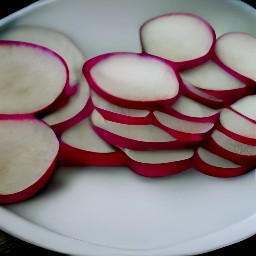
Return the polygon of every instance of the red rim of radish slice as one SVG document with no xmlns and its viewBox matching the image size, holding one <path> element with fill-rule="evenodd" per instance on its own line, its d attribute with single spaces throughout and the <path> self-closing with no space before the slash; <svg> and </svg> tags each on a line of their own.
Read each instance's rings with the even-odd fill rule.
<svg viewBox="0 0 256 256">
<path fill-rule="evenodd" d="M 178 70 L 185 70 L 196 66 L 206 62 L 206 61 L 210 59 L 215 47 L 216 39 L 216 35 L 215 31 L 211 25 L 211 24 L 206 21 L 206 20 L 199 16 L 191 13 L 181 12 L 176 12 L 174 13 L 168 13 L 158 16 L 152 18 L 143 23 L 140 28 L 140 39 L 142 47 L 142 51 L 151 54 L 155 56 L 159 56 L 165 59 L 167 59 L 172 66 L 174 65 Z M 198 56 L 194 58 L 189 60 L 175 61 L 169 58 L 164 57 L 162 54 L 153 53 L 150 51 L 148 51 L 146 46 L 145 45 L 145 39 L 143 39 L 143 30 L 151 23 L 155 21 L 164 18 L 169 17 L 172 16 L 183 16 L 193 18 L 200 22 L 208 31 L 211 38 L 211 43 L 206 51 L 202 54 L 202 53 Z M 180 48 L 181 46 L 181 40 L 178 40 L 179 46 Z M 158 49 L 162 47 L 158 43 Z M 193 49 L 190 49 L 190 52 L 193 52 Z"/>
<path fill-rule="evenodd" d="M 208 151 L 203 148 L 199 147 L 195 152 L 194 157 L 194 168 L 198 171 L 204 174 L 215 177 L 219 177 L 226 178 L 239 176 L 251 170 L 252 168 L 251 166 L 243 165 L 238 165 L 230 161 Z M 222 159 L 222 161 L 224 161 L 229 165 L 231 166 L 228 167 L 218 166 L 213 163 L 207 161 L 202 155 L 203 153 L 209 155 L 211 158 L 211 162 L 213 157 L 215 158 Z"/>
<path fill-rule="evenodd" d="M 93 91 L 104 99 L 116 105 L 126 108 L 149 109 L 153 109 L 157 106 L 162 105 L 168 105 L 172 103 L 176 100 L 178 96 L 181 79 L 178 72 L 172 67 L 164 59 L 144 53 L 122 52 L 113 52 L 100 55 L 92 58 L 85 62 L 83 68 L 83 73 Z M 138 99 L 135 100 L 113 95 L 107 90 L 102 88 L 97 83 L 92 73 L 95 67 L 106 61 L 113 60 L 118 57 L 124 59 L 131 58 L 139 60 L 144 62 L 150 60 L 153 65 L 157 65 L 165 68 L 165 75 L 161 77 L 166 80 L 167 74 L 169 74 L 170 80 L 170 86 L 166 89 L 168 89 L 169 96 L 163 95 L 166 97 L 163 99 L 161 98 L 151 99 L 152 97 L 156 97 L 156 91 L 162 95 L 163 91 L 160 87 L 158 90 L 154 89 L 150 95 L 149 99 L 144 100 Z M 153 70 L 148 68 L 147 71 L 151 75 Z M 137 73 L 138 65 L 134 65 L 134 61 L 133 64 Z M 119 93 L 123 91 L 120 86 Z M 131 77 L 134 78 L 134 75 L 130 75 L 129 78 Z M 122 72 L 127 69 L 122 68 Z M 122 85 L 119 79 L 119 83 L 121 87 Z M 148 89 L 144 91 L 144 93 L 148 91 Z M 160 68 L 156 69 L 160 71 Z M 167 84 L 167 81 L 163 82 Z M 139 66 L 142 67 L 141 63 Z M 123 65 L 118 65 L 121 67 Z M 160 77 L 158 73 L 157 76 Z M 109 83 L 105 83 L 106 85 Z"/>
<path fill-rule="evenodd" d="M 47 48 L 37 45 L 29 43 L 17 41 L 1 40 L 0 41 L 0 46 L 5 46 L 9 47 L 13 46 L 29 48 L 33 49 L 37 49 L 42 52 L 46 53 L 49 55 L 53 56 L 60 62 L 63 67 L 65 71 L 65 82 L 63 83 L 63 87 L 62 89 L 54 99 L 45 106 L 38 109 L 32 110 L 28 113 L 29 112 L 23 113 L 0 113 L 3 114 L 36 114 L 41 113 L 39 114 L 50 112 L 59 108 L 67 103 L 70 95 L 76 92 L 76 88 L 70 89 L 69 78 L 69 71 L 66 63 L 63 58 L 56 53 Z"/>
<path fill-rule="evenodd" d="M 221 56 L 221 53 L 219 53 L 220 44 L 222 43 L 224 37 L 224 41 L 225 39 L 226 38 L 235 35 L 243 35 L 248 36 L 255 39 L 256 41 L 256 38 L 254 37 L 250 34 L 243 32 L 227 32 L 219 37 L 216 42 L 215 51 L 213 54 L 212 59 L 215 63 L 224 69 L 224 70 L 244 83 L 249 86 L 254 86 L 256 85 L 256 81 L 255 81 L 239 71 L 235 70 L 234 68 L 230 67 L 230 65 L 226 63 L 225 62 Z M 236 56 L 236 58 L 238 63 L 242 61 L 244 62 L 241 58 L 241 56 Z M 236 53 L 237 53 L 239 49 L 236 44 Z M 233 49 L 233 47 L 229 47 L 229 49 Z M 237 40 L 233 41 L 236 42 Z"/>
</svg>

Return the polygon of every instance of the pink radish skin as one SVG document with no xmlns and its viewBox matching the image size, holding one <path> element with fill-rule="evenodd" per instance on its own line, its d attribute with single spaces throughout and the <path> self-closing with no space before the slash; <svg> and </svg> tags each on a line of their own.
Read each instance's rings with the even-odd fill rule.
<svg viewBox="0 0 256 256">
<path fill-rule="evenodd" d="M 220 66 L 229 73 L 244 83 L 248 85 L 255 85 L 256 81 L 255 70 L 254 70 L 256 54 L 255 53 L 256 38 L 250 34 L 242 32 L 230 32 L 222 35 L 217 39 L 215 50 L 215 54 L 213 56 L 213 60 Z"/>
<path fill-rule="evenodd" d="M 194 168 L 198 171 L 205 174 L 210 176 L 227 178 L 230 177 L 234 177 L 239 176 L 251 170 L 253 166 L 242 165 L 238 165 L 230 161 L 210 152 L 201 147 L 199 147 L 196 151 L 194 155 Z"/>
<path fill-rule="evenodd" d="M 163 130 L 151 124 L 149 125 L 132 125 L 122 124 L 106 120 L 96 111 L 94 110 L 91 116 L 93 130 L 105 141 L 111 145 L 120 148 L 126 148 L 134 150 L 159 150 L 176 149 L 180 149 L 186 147 L 192 147 L 194 143 L 179 141 Z"/>
<path fill-rule="evenodd" d="M 72 40 L 66 35 L 61 32 L 51 28 L 42 27 L 38 26 L 17 26 L 1 31 L 0 38 L 5 40 L 20 41 L 36 44 L 47 48 L 55 52 L 60 55 L 64 59 L 67 64 L 69 70 L 70 82 L 70 89 L 76 86 L 79 81 L 83 64 L 86 58 L 84 54 Z"/>
<path fill-rule="evenodd" d="M 194 151 L 190 150 L 183 149 L 179 150 L 159 151 L 135 151 L 124 149 L 124 151 L 128 157 L 128 161 L 127 164 L 130 169 L 137 174 L 148 177 L 160 177 L 172 175 L 182 172 L 192 167 L 193 161 L 192 163 Z"/>
<path fill-rule="evenodd" d="M 99 138 L 97 134 L 92 130 L 90 123 L 89 116 L 83 120 L 68 129 L 62 134 L 61 138 L 59 158 L 59 164 L 63 166 L 84 166 L 88 165 L 93 166 L 122 166 L 126 165 L 126 157 L 124 153 L 120 151 L 115 149 Z"/>
<path fill-rule="evenodd" d="M 179 88 L 181 80 L 177 71 L 167 64 L 166 61 L 160 58 L 144 54 L 125 52 L 118 52 L 116 53 L 108 53 L 97 56 L 85 62 L 83 69 L 84 75 L 93 91 L 107 101 L 124 108 L 145 109 L 153 109 L 157 106 L 162 105 L 168 105 L 172 103 L 177 99 L 179 92 Z"/>
<path fill-rule="evenodd" d="M 50 93 L 53 95 L 46 95 L 50 98 L 45 102 L 45 96 L 43 92 L 47 89 L 42 87 L 40 95 L 31 95 L 32 99 L 25 102 L 34 101 L 36 106 L 24 105 L 23 109 L 20 108 L 16 110 L 15 108 L 9 105 L 0 109 L 1 114 L 34 114 L 51 111 L 59 107 L 67 102 L 69 97 L 68 92 L 70 95 L 69 72 L 66 63 L 60 56 L 48 49 L 34 44 L 15 41 L 0 40 L 0 48 L 2 56 L 2 70 L 6 76 L 2 76 L 2 83 L 12 83 L 12 82 L 18 71 L 22 73 L 20 73 L 19 83 L 21 83 L 19 90 L 27 90 L 28 82 L 24 80 L 29 76 L 28 71 L 24 70 L 33 64 L 31 62 L 27 57 L 32 55 L 39 60 L 49 62 L 55 63 L 55 69 L 58 69 L 58 79 L 55 83 L 51 77 L 48 83 L 53 83 L 51 88 L 55 89 Z M 38 75 L 43 76 L 43 74 L 39 72 L 46 72 L 47 68 L 49 69 L 49 63 L 42 64 L 38 62 L 39 67 L 36 83 L 38 81 L 39 87 L 41 82 L 41 77 L 38 77 Z M 16 53 L 20 52 L 23 51 L 24 56 L 19 59 L 15 57 Z M 15 71 L 10 69 L 11 68 L 5 65 L 12 65 L 8 62 L 12 62 L 16 67 Z M 5 100 L 15 93 L 11 91 L 11 92 Z M 23 96 L 23 102 L 26 94 L 22 95 L 22 91 L 20 91 L 21 95 L 19 97 Z M 38 102 L 38 99 L 44 99 L 42 100 Z M 9 74 L 12 78 L 8 78 Z M 13 90 L 11 86 L 9 90 Z M 31 89 L 29 93 L 33 93 Z M 10 100 L 7 102 L 14 102 Z M 24 57 L 24 60 L 20 59 Z M 60 73 L 64 73 L 61 76 Z M 49 88 L 48 90 L 50 94 Z M 3 105 L 3 98 L 2 103 Z"/>
<path fill-rule="evenodd" d="M 209 60 L 214 49 L 216 41 L 216 35 L 214 30 L 208 22 L 200 17 L 190 13 L 168 13 L 168 14 L 157 16 L 145 22 L 140 29 L 140 38 L 142 47 L 142 51 L 166 59 L 179 70 L 185 70 L 201 64 Z"/>
<path fill-rule="evenodd" d="M 13 115 L 12 119 L 4 120 L 0 120 L 1 145 L 5 145 L 1 151 L 2 161 L 1 159 L 2 166 L 0 174 L 0 203 L 5 204 L 16 203 L 27 199 L 33 196 L 46 185 L 52 176 L 54 171 L 59 149 L 59 142 L 51 128 L 40 120 L 34 119 L 21 119 L 20 117 L 16 118 Z"/>
</svg>

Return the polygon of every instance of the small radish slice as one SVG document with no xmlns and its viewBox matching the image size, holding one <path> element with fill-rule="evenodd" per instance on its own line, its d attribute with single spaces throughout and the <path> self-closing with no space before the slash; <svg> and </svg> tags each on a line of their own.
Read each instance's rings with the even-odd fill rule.
<svg viewBox="0 0 256 256">
<path fill-rule="evenodd" d="M 122 124 L 104 119 L 102 115 L 98 111 L 94 110 L 91 116 L 92 126 L 95 132 L 104 140 L 108 143 L 117 147 L 122 148 L 126 148 L 136 150 L 152 150 L 175 149 L 182 148 L 189 145 L 189 143 L 183 143 L 179 141 L 166 132 L 159 128 L 153 125 L 134 125 Z"/>
<path fill-rule="evenodd" d="M 159 56 L 174 63 L 179 70 L 187 69 L 205 62 L 209 59 L 214 49 L 216 38 L 215 32 L 211 25 L 200 17 L 190 13 L 171 13 L 159 16 L 158 16 L 147 21 L 141 26 L 140 33 L 141 42 L 143 51 L 156 56 Z"/>
<path fill-rule="evenodd" d="M 256 62 L 256 38 L 252 35 L 242 32 L 230 32 L 222 35 L 217 40 L 214 59 L 216 63 L 224 68 L 228 72 L 242 81 L 247 84 L 255 84 L 256 80 L 255 66 Z"/>
<path fill-rule="evenodd" d="M 194 155 L 194 168 L 200 172 L 210 176 L 219 177 L 235 177 L 243 174 L 251 170 L 253 168 L 252 167 L 245 165 L 238 165 L 224 158 L 212 153 L 201 147 L 199 147 L 196 151 Z"/>
<path fill-rule="evenodd" d="M 129 159 L 127 164 L 129 168 L 139 175 L 150 177 L 159 177 L 171 175 L 179 173 L 184 171 L 192 167 L 192 158 L 195 150 L 189 149 L 172 150 L 148 151 L 135 151 L 127 149 L 123 149 Z"/>
<path fill-rule="evenodd" d="M 163 60 L 159 58 L 145 54 L 129 53 L 126 52 L 122 53 L 110 53 L 97 56 L 85 62 L 83 68 L 83 72 L 92 90 L 106 100 L 116 105 L 127 108 L 150 109 L 155 105 L 170 104 L 175 101 L 178 96 L 179 90 L 180 77 L 176 71 Z"/>
<path fill-rule="evenodd" d="M 233 102 L 239 98 L 247 95 L 249 88 L 243 83 L 239 80 L 232 76 L 222 68 L 210 60 L 203 64 L 188 70 L 180 72 L 182 79 L 192 85 L 206 93 L 218 98 L 229 102 Z"/>
<path fill-rule="evenodd" d="M 214 130 L 204 145 L 205 148 L 213 153 L 217 154 L 217 155 L 225 157 L 225 159 L 229 160 L 237 164 L 241 165 L 245 165 L 254 163 L 256 159 L 256 146 L 251 145 L 243 143 L 242 143 L 231 138 L 225 134 L 218 130 Z"/>
<path fill-rule="evenodd" d="M 67 64 L 69 70 L 70 80 L 70 85 L 73 86 L 77 84 L 81 75 L 81 71 L 83 64 L 85 60 L 85 56 L 75 43 L 66 35 L 59 31 L 44 27 L 34 26 L 21 26 L 17 27 L 13 27 L 6 30 L 1 31 L 0 38 L 2 39 L 9 40 L 22 41 L 39 45 L 43 46 L 50 49 L 58 54 L 63 57 L 63 58 Z"/>
<path fill-rule="evenodd" d="M 59 143 L 52 129 L 41 121 L 34 119 L 9 119 L 9 120 L 0 120 L 0 143 L 1 147 L 0 176 L 0 203 L 15 203 L 27 199 L 32 196 L 45 186 L 53 173 L 59 148 Z"/>
<path fill-rule="evenodd" d="M 256 146 L 256 124 L 251 122 L 251 121 L 231 110 L 226 108 L 221 111 L 219 122 L 218 130 L 222 132 L 231 138 L 240 142 L 247 144 Z"/>
<path fill-rule="evenodd" d="M 180 118 L 177 118 L 169 114 L 159 111 L 153 111 L 154 115 L 156 119 L 156 125 L 166 131 L 174 137 L 179 140 L 185 142 L 195 143 L 197 144 L 202 142 L 208 132 L 213 129 L 214 125 L 214 123 L 210 122 L 202 122 L 204 123 L 188 121 Z"/>
<path fill-rule="evenodd" d="M 68 84 L 68 70 L 66 64 L 63 59 L 53 52 L 43 47 L 31 44 L 11 41 L 0 41 L 0 114 L 33 114 L 44 110 L 56 107 L 56 102 L 59 102 L 63 100 L 65 96 L 63 93 L 65 88 Z"/>
<path fill-rule="evenodd" d="M 219 115 L 219 111 L 215 110 L 184 96 L 180 96 L 176 102 L 166 109 L 167 113 L 168 113 L 177 118 L 183 119 L 188 121 L 203 122 L 214 122 L 218 119 Z"/>
<path fill-rule="evenodd" d="M 80 166 L 88 165 L 99 166 L 121 166 L 125 165 L 126 161 L 125 155 L 120 151 L 115 149 L 103 140 L 93 131 L 91 127 L 89 118 L 87 118 L 73 126 L 67 130 L 62 134 L 61 139 L 59 159 L 59 163 L 62 165 L 75 166 L 73 165 Z"/>
<path fill-rule="evenodd" d="M 58 110 L 58 111 L 51 113 L 42 119 L 54 130 L 56 134 L 60 134 L 69 127 L 70 127 L 82 120 L 90 114 L 93 108 L 92 103 L 89 99 L 90 95 L 90 90 L 87 82 L 83 76 L 81 76 L 80 81 L 78 85 L 78 92 L 70 98 L 69 102 L 63 107 Z"/>
<path fill-rule="evenodd" d="M 209 93 L 210 92 L 203 91 L 200 89 L 194 86 L 188 82 L 184 80 L 183 81 L 181 85 L 181 94 L 190 98 L 204 105 L 214 109 L 218 109 L 221 108 L 227 104 L 226 101 L 225 101 L 214 96 Z"/>
<path fill-rule="evenodd" d="M 147 124 L 151 122 L 150 111 L 146 110 L 138 109 L 133 109 L 120 107 L 109 102 L 105 100 L 92 91 L 91 93 L 91 97 L 93 104 L 95 108 L 104 118 L 105 119 L 115 122 L 127 124 Z"/>
</svg>

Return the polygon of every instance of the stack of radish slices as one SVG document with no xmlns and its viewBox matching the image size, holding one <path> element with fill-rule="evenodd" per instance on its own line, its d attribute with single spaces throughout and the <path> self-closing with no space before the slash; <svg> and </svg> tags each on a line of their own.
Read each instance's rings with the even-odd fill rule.
<svg viewBox="0 0 256 256">
<path fill-rule="evenodd" d="M 216 40 L 215 31 L 209 23 L 200 17 L 189 13 L 170 13 L 146 21 L 140 28 L 142 53 L 126 52 L 113 52 L 100 55 L 87 60 L 74 42 L 60 32 L 46 28 L 28 27 L 19 27 L 1 32 L 0 43 L 0 140 L 1 144 L 0 203 L 13 203 L 27 199 L 43 188 L 54 172 L 56 163 L 63 166 L 127 166 L 137 174 L 150 177 L 158 177 L 176 174 L 193 167 L 199 171 L 208 175 L 220 177 L 230 177 L 237 176 L 249 171 L 255 167 L 256 153 L 256 115 L 253 107 L 256 103 L 255 87 L 256 79 L 254 68 L 256 57 L 256 39 L 251 35 L 239 32 L 226 33 Z"/>
</svg>

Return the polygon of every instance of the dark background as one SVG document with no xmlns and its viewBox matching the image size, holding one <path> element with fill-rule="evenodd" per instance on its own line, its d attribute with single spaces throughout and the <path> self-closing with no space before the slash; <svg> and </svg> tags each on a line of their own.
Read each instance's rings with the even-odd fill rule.
<svg viewBox="0 0 256 256">
<path fill-rule="evenodd" d="M 22 241 L 16 238 L 9 235 L 2 231 L 0 231 L 0 255 L 3 256 L 36 255 L 39 256 L 53 256 L 64 255 L 58 253 L 49 251 L 30 244 Z M 241 255 L 252 256 L 256 255 L 256 235 L 245 240 L 229 246 L 207 253 L 201 255 L 205 256 L 211 256 L 234 255 Z M 0 19 L 36 1 L 34 0 L 0 0 Z M 256 1 L 249 1 L 245 0 L 245 2 L 256 8 Z"/>
</svg>

